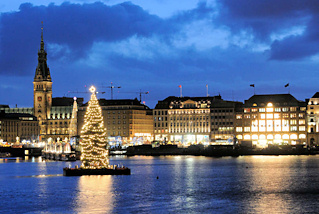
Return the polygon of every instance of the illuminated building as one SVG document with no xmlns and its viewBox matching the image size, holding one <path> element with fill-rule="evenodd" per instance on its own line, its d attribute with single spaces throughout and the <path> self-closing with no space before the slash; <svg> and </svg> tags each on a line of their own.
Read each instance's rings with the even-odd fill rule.
<svg viewBox="0 0 319 214">
<path fill-rule="evenodd" d="M 11 143 L 15 143 L 17 140 L 17 136 L 19 139 L 19 141 L 23 141 L 32 142 L 37 139 L 39 132 L 39 124 L 36 117 L 30 114 L 20 113 L 6 113 L 2 110 L 0 113 L 0 139 L 4 141 L 5 142 Z"/>
<path fill-rule="evenodd" d="M 74 98 L 68 97 L 58 97 L 52 99 L 52 106 L 51 108 L 49 117 L 47 119 L 46 133 L 45 137 L 46 139 L 51 138 L 55 140 L 58 138 L 62 140 L 63 140 L 70 137 L 69 134 L 69 128 L 70 128 L 74 103 L 76 103 L 76 105 L 82 105 L 83 103 L 83 98 L 79 98 L 75 101 L 74 102 Z"/>
<path fill-rule="evenodd" d="M 237 112 L 242 107 L 243 103 L 239 102 L 227 101 L 222 100 L 218 102 L 214 102 L 212 106 L 211 107 L 211 143 L 215 145 L 232 145 L 234 140 L 235 132 L 234 123 L 235 125 L 235 112 Z"/>
<path fill-rule="evenodd" d="M 233 128 L 235 106 L 240 103 L 222 100 L 221 96 L 207 97 L 174 97 L 172 96 L 158 102 L 158 103 L 153 111 L 154 129 L 155 141 L 176 143 L 185 146 L 198 143 L 205 144 L 209 144 L 213 142 L 225 143 L 229 138 L 233 138 L 234 133 Z"/>
<path fill-rule="evenodd" d="M 44 47 L 43 34 L 43 30 L 42 28 L 41 37 L 40 49 L 38 52 L 38 64 L 36 69 L 33 83 L 34 87 L 34 102 L 33 113 L 38 119 L 40 126 L 40 140 L 45 140 L 51 137 L 54 141 L 58 139 L 64 140 L 69 137 L 69 127 L 72 115 L 73 105 L 73 98 L 67 97 L 60 97 L 52 98 L 52 81 L 49 68 L 47 64 L 47 54 Z M 83 102 L 83 98 L 78 98 L 77 101 L 80 106 Z"/>
<path fill-rule="evenodd" d="M 146 144 L 151 142 L 153 138 L 153 131 L 152 110 L 145 105 L 140 103 L 137 99 L 119 99 L 113 100 L 99 99 L 99 103 L 102 109 L 103 117 L 105 126 L 107 130 L 107 134 L 109 137 L 110 144 L 123 143 Z M 87 106 L 87 103 L 80 107 L 79 106 L 78 115 L 78 132 L 83 124 L 84 113 Z"/>
<path fill-rule="evenodd" d="M 313 96 L 313 97 L 309 99 L 307 107 L 307 122 L 308 126 L 307 130 L 308 134 L 307 138 L 308 142 L 308 145 L 313 146 L 318 146 L 319 144 L 319 92 L 316 92 Z"/>
<path fill-rule="evenodd" d="M 248 141 L 257 147 L 268 147 L 269 144 L 288 145 L 306 144 L 307 125 L 306 122 L 306 102 L 299 101 L 290 94 L 273 94 L 269 95 L 255 95 L 245 101 L 242 111 L 236 113 L 235 132 L 239 143 L 243 141 Z"/>
</svg>

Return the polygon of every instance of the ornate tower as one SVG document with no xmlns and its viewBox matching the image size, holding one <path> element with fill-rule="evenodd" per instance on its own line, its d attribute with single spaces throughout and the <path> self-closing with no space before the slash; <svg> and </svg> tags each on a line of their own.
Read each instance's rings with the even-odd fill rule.
<svg viewBox="0 0 319 214">
<path fill-rule="evenodd" d="M 40 49 L 38 52 L 38 64 L 36 70 L 33 84 L 34 86 L 34 115 L 38 118 L 40 125 L 40 134 L 42 137 L 47 134 L 47 120 L 49 117 L 52 104 L 52 82 L 49 69 L 47 65 L 47 54 L 44 48 L 43 33 L 43 26 L 41 29 L 41 38 Z"/>
</svg>

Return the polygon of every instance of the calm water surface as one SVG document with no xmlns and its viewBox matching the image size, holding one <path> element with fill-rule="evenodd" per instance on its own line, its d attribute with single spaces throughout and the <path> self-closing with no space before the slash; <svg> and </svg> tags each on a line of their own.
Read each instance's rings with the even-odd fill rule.
<svg viewBox="0 0 319 214">
<path fill-rule="evenodd" d="M 111 157 L 111 164 L 122 164 L 131 168 L 132 176 L 96 176 L 66 177 L 62 176 L 62 168 L 66 166 L 80 164 L 80 162 L 45 162 L 38 158 L 31 158 L 27 160 L 16 160 L 0 159 L 0 213 L 270 213 L 319 213 L 319 156 L 250 156 L 233 158 L 229 157 L 219 158 L 183 156 L 150 157 L 142 156 L 133 157 Z"/>
</svg>

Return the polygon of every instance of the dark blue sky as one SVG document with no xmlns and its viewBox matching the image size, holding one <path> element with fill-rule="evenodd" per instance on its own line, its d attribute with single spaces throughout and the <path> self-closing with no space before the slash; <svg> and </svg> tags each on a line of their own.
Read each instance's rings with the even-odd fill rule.
<svg viewBox="0 0 319 214">
<path fill-rule="evenodd" d="M 30 107 L 33 105 L 33 79 L 37 61 L 37 51 L 40 45 L 41 20 L 44 22 L 44 38 L 48 55 L 48 63 L 53 80 L 53 96 L 80 96 L 84 94 L 68 94 L 68 91 L 83 91 L 87 90 L 84 86 L 95 85 L 99 91 L 107 91 L 100 98 L 110 99 L 110 90 L 104 87 L 112 83 L 123 88 L 114 91 L 114 98 L 133 98 L 138 97 L 137 91 L 149 91 L 148 95 L 142 96 L 146 104 L 153 108 L 158 101 L 170 96 L 179 96 L 179 85 L 183 85 L 183 96 L 205 96 L 207 83 L 210 95 L 221 94 L 224 99 L 242 101 L 249 98 L 253 93 L 253 89 L 248 85 L 255 84 L 256 94 L 287 93 L 288 89 L 283 86 L 289 82 L 291 93 L 297 98 L 303 100 L 312 96 L 318 90 L 319 56 L 319 0 L 226 0 L 200 1 L 190 0 L 182 3 L 178 0 L 136 0 L 129 2 L 111 0 L 98 2 L 74 0 L 67 3 L 60 0 L 42 5 L 43 1 L 37 0 L 30 4 L 20 0 L 11 3 L 0 2 L 0 104 L 6 104 Z"/>
</svg>

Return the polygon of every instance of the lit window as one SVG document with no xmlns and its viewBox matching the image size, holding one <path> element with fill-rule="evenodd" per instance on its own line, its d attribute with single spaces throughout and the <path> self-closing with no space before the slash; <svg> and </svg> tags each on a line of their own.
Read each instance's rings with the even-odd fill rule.
<svg viewBox="0 0 319 214">
<path fill-rule="evenodd" d="M 236 127 L 236 132 L 242 132 L 242 127 Z"/>
<path fill-rule="evenodd" d="M 263 119 L 265 119 L 265 114 L 260 114 L 260 118 Z"/>
<path fill-rule="evenodd" d="M 291 134 L 290 137 L 290 139 L 297 139 L 297 135 L 295 134 Z"/>
<path fill-rule="evenodd" d="M 257 109 L 256 108 L 252 108 L 251 111 L 252 112 L 257 112 Z"/>
<path fill-rule="evenodd" d="M 291 126 L 291 131 L 297 131 L 297 126 Z"/>
<path fill-rule="evenodd" d="M 267 108 L 267 110 L 266 108 L 267 112 L 273 112 L 273 108 Z"/>
<path fill-rule="evenodd" d="M 296 125 L 297 123 L 297 121 L 295 120 L 290 120 L 290 124 L 292 125 Z"/>
<path fill-rule="evenodd" d="M 286 108 L 282 108 L 283 113 L 284 112 L 288 112 L 289 110 L 289 108 L 285 107 Z"/>
<path fill-rule="evenodd" d="M 242 115 L 236 115 L 236 119 L 242 119 Z"/>
<path fill-rule="evenodd" d="M 273 114 L 267 114 L 267 119 L 273 119 Z"/>
<path fill-rule="evenodd" d="M 244 127 L 244 132 L 250 132 L 250 127 Z"/>
<path fill-rule="evenodd" d="M 274 123 L 275 131 L 281 131 L 281 120 L 274 120 Z"/>
<path fill-rule="evenodd" d="M 301 139 L 306 139 L 306 135 L 304 134 L 300 134 L 299 137 Z"/>
<path fill-rule="evenodd" d="M 305 124 L 305 120 L 299 120 L 299 125 L 301 125 Z"/>
<path fill-rule="evenodd" d="M 295 113 L 291 113 L 293 114 L 290 114 L 290 118 L 296 118 L 296 114 Z"/>
<path fill-rule="evenodd" d="M 272 107 L 274 105 L 272 103 L 268 103 L 267 105 L 268 107 Z"/>
<path fill-rule="evenodd" d="M 306 131 L 305 126 L 299 126 L 299 131 L 305 131 L 305 129 Z"/>
<path fill-rule="evenodd" d="M 280 114 L 279 113 L 275 113 L 274 116 L 275 119 L 279 119 L 280 118 Z"/>
<path fill-rule="evenodd" d="M 284 134 L 283 137 L 283 139 L 289 139 L 289 135 L 288 134 Z"/>
<path fill-rule="evenodd" d="M 267 135 L 267 139 L 273 139 L 273 135 L 269 134 Z"/>
<path fill-rule="evenodd" d="M 259 139 L 262 140 L 266 139 L 266 136 L 265 135 L 261 135 L 260 134 Z"/>
<path fill-rule="evenodd" d="M 275 112 L 281 112 L 281 108 L 275 108 Z"/>
<path fill-rule="evenodd" d="M 265 108 L 259 108 L 259 112 L 265 112 Z"/>
<path fill-rule="evenodd" d="M 246 140 L 250 140 L 250 135 L 244 135 L 244 139 Z"/>
</svg>

